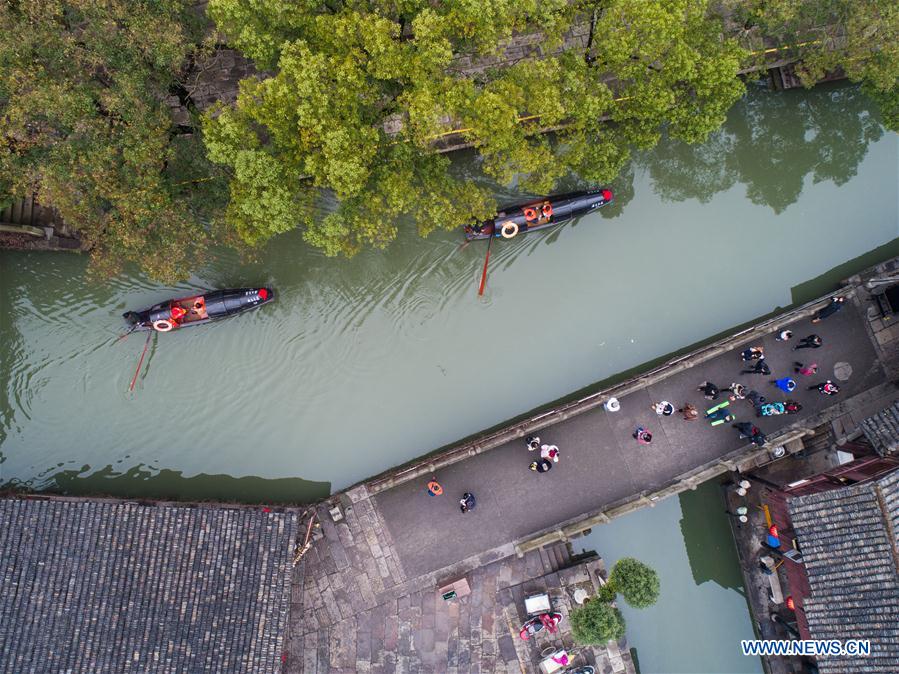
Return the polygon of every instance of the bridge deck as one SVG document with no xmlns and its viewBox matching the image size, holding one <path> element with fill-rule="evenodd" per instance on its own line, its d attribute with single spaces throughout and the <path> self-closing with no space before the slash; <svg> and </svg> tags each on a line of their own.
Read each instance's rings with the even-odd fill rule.
<svg viewBox="0 0 899 674">
<path fill-rule="evenodd" d="M 769 335 L 763 341 L 772 376 L 739 374 L 743 367 L 737 348 L 623 398 L 617 414 L 595 409 L 542 430 L 541 440 L 560 446 L 561 460 L 549 473 L 538 474 L 527 469 L 533 456 L 519 439 L 443 469 L 438 476 L 446 494 L 435 498 L 426 494 L 424 480 L 407 482 L 377 494 L 373 498 L 393 538 L 394 548 L 409 579 L 436 571 L 474 555 L 493 549 L 587 512 L 593 512 L 624 497 L 660 486 L 678 475 L 740 448 L 746 443 L 728 423 L 714 428 L 701 419 L 687 423 L 678 415 L 666 418 L 656 416 L 650 404 L 665 399 L 679 406 L 690 401 L 703 412 L 711 405 L 695 388 L 706 379 L 723 388 L 738 380 L 773 401 L 787 398 L 769 380 L 793 373 L 793 360 L 819 363 L 819 376 L 807 377 L 796 375 L 797 389 L 790 397 L 804 405 L 800 415 L 757 419 L 748 401 L 731 402 L 738 421 L 752 421 L 768 434 L 887 380 L 858 310 L 850 300 L 842 311 L 813 326 L 807 318 L 792 325 L 794 340 L 784 343 Z M 835 398 L 805 388 L 829 378 L 837 382 L 833 368 L 838 361 L 851 364 L 852 373 Z M 813 333 L 823 337 L 824 347 L 792 351 L 799 338 Z M 466 490 L 476 494 L 478 505 L 475 511 L 462 516 L 457 501 Z M 654 435 L 651 446 L 640 445 L 630 436 L 637 425 L 645 425 Z"/>
</svg>

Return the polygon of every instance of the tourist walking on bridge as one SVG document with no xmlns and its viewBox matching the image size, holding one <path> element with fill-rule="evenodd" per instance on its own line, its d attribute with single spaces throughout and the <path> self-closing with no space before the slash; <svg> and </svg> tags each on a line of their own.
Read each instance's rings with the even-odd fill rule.
<svg viewBox="0 0 899 674">
<path fill-rule="evenodd" d="M 675 409 L 673 404 L 668 401 L 664 400 L 654 404 L 651 406 L 658 416 L 670 416 L 674 413 Z"/>
<path fill-rule="evenodd" d="M 541 447 L 541 458 L 550 460 L 556 463 L 559 461 L 560 454 L 558 446 L 553 445 L 543 444 Z"/>
<path fill-rule="evenodd" d="M 767 403 L 767 399 L 758 392 L 754 390 L 752 390 L 747 394 L 746 399 L 752 404 L 756 411 L 756 416 L 761 416 L 761 412 L 762 406 Z"/>
<path fill-rule="evenodd" d="M 732 425 L 734 428 L 738 430 L 740 439 L 749 439 L 755 444 L 760 447 L 764 445 L 767 439 L 766 437 L 759 428 L 748 422 L 743 422 Z"/>
<path fill-rule="evenodd" d="M 540 438 L 536 436 L 528 436 L 525 441 L 529 451 L 534 451 L 540 448 L 541 445 Z"/>
<path fill-rule="evenodd" d="M 818 367 L 817 363 L 811 363 L 805 366 L 803 363 L 796 361 L 794 364 L 794 373 L 800 374 L 804 376 L 811 376 L 817 373 Z"/>
<path fill-rule="evenodd" d="M 811 322 L 813 323 L 817 323 L 826 318 L 836 313 L 842 309 L 845 298 L 843 297 L 834 297 L 829 304 L 819 310 Z"/>
<path fill-rule="evenodd" d="M 788 377 L 784 377 L 776 380 L 771 380 L 773 384 L 786 393 L 791 393 L 795 390 L 796 386 L 796 382 L 792 378 Z"/>
<path fill-rule="evenodd" d="M 550 459 L 542 458 L 538 461 L 533 461 L 529 466 L 530 470 L 540 473 L 545 473 L 552 469 L 553 463 Z"/>
<path fill-rule="evenodd" d="M 741 353 L 741 358 L 744 362 L 754 360 L 760 360 L 764 358 L 764 348 L 761 346 L 755 346 L 748 348 Z"/>
<path fill-rule="evenodd" d="M 682 414 L 685 421 L 690 421 L 698 419 L 698 410 L 692 403 L 686 403 L 684 407 L 677 410 L 678 412 Z"/>
<path fill-rule="evenodd" d="M 730 412 L 727 406 L 729 405 L 729 401 L 725 401 L 725 402 L 708 410 L 705 417 L 710 423 L 713 426 L 719 425 L 725 422 L 735 421 L 735 417 Z"/>
<path fill-rule="evenodd" d="M 807 390 L 812 390 L 817 389 L 821 393 L 825 395 L 833 395 L 838 394 L 840 390 L 838 385 L 834 384 L 832 381 L 828 380 L 827 381 L 816 385 L 809 386 Z"/>
<path fill-rule="evenodd" d="M 647 445 L 652 442 L 652 434 L 642 426 L 638 426 L 632 436 L 636 439 L 638 443 Z"/>
<path fill-rule="evenodd" d="M 741 374 L 755 374 L 770 375 L 771 373 L 770 367 L 767 364 L 764 359 L 762 359 L 757 361 L 751 369 L 743 370 Z"/>
<path fill-rule="evenodd" d="M 697 389 L 699 391 L 703 393 L 706 399 L 713 400 L 717 400 L 720 395 L 720 390 L 714 383 L 707 381 L 701 384 Z"/>
<path fill-rule="evenodd" d="M 427 489 L 429 496 L 439 496 L 443 494 L 443 489 L 437 480 L 436 476 L 432 476 L 431 480 L 428 482 Z"/>
<path fill-rule="evenodd" d="M 823 341 L 821 337 L 815 334 L 812 334 L 800 340 L 798 344 L 792 348 L 795 350 L 806 348 L 819 348 L 823 345 Z"/>
<path fill-rule="evenodd" d="M 464 514 L 476 507 L 476 501 L 474 496 L 471 492 L 466 492 L 460 500 L 460 511 Z"/>
<path fill-rule="evenodd" d="M 746 387 L 742 384 L 734 382 L 736 383 L 732 383 L 728 389 L 731 393 L 730 400 L 732 401 L 746 399 Z"/>
<path fill-rule="evenodd" d="M 791 400 L 787 400 L 784 404 L 786 414 L 795 414 L 799 413 L 802 409 L 802 405 L 795 401 Z"/>
<path fill-rule="evenodd" d="M 783 329 L 776 337 L 776 341 L 786 341 L 790 340 L 793 336 L 793 332 L 788 329 Z"/>
</svg>

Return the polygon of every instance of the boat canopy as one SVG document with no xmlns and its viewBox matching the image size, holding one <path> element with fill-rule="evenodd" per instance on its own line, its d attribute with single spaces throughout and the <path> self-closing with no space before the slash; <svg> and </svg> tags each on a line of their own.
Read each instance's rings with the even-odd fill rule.
<svg viewBox="0 0 899 674">
<path fill-rule="evenodd" d="M 221 317 L 236 313 L 268 299 L 271 293 L 263 287 L 257 290 L 242 289 L 230 290 L 219 290 L 208 293 L 205 297 L 206 312 L 210 318 Z"/>
</svg>

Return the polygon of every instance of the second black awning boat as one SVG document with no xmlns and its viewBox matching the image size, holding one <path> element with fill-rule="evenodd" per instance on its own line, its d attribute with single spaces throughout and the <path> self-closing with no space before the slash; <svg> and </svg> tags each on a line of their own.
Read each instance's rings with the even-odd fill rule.
<svg viewBox="0 0 899 674">
<path fill-rule="evenodd" d="M 609 203 L 613 200 L 612 191 L 604 188 L 570 193 L 533 200 L 524 204 L 507 207 L 501 210 L 495 218 L 477 224 L 465 226 L 464 231 L 467 240 L 486 239 L 492 236 L 510 239 L 521 233 L 538 230 L 554 226 L 573 219 Z"/>
<path fill-rule="evenodd" d="M 217 290 L 183 298 L 168 300 L 141 311 L 129 311 L 122 315 L 134 330 L 154 330 L 158 332 L 167 332 L 182 327 L 202 324 L 254 309 L 274 300 L 274 292 L 269 288 L 242 288 Z"/>
</svg>

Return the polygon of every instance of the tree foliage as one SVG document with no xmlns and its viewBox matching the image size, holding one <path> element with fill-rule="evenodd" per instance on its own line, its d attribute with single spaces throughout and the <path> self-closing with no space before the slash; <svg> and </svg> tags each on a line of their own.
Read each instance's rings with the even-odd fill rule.
<svg viewBox="0 0 899 674">
<path fill-rule="evenodd" d="M 505 184 L 517 178 L 524 189 L 545 193 L 570 170 L 595 183 L 613 179 L 629 156 L 630 147 L 652 147 L 666 123 L 674 136 L 694 143 L 722 123 L 726 110 L 744 91 L 736 77 L 742 50 L 721 35 L 721 24 L 709 17 L 706 0 L 608 0 L 577 5 L 563 0 L 490 0 L 486 2 L 403 0 L 319 1 L 247 3 L 240 0 L 210 0 L 209 12 L 227 39 L 272 73 L 245 80 L 235 105 L 219 106 L 205 118 L 206 141 L 211 159 L 228 167 L 233 174 L 227 219 L 248 243 L 256 243 L 303 223 L 306 241 L 330 254 L 352 254 L 365 245 L 384 246 L 396 236 L 397 215 L 411 215 L 422 235 L 491 216 L 497 207 L 486 190 L 449 173 L 449 159 L 434 152 L 434 140 L 457 128 L 479 154 L 484 172 Z M 490 60 L 515 32 L 537 35 L 542 50 L 506 67 L 492 67 Z M 563 49 L 562 36 L 575 20 L 592 17 L 595 21 L 588 47 Z M 333 190 L 341 205 L 326 218 L 314 218 L 314 207 L 321 189 Z"/>
<path fill-rule="evenodd" d="M 605 646 L 610 640 L 617 640 L 623 637 L 625 632 L 625 621 L 620 611 L 609 603 L 597 598 L 593 598 L 581 606 L 573 608 L 570 614 L 570 619 L 573 639 L 579 644 Z"/>
<path fill-rule="evenodd" d="M 633 608 L 646 608 L 656 603 L 660 593 L 660 583 L 657 573 L 650 567 L 636 559 L 627 557 L 620 559 L 613 567 L 610 575 L 609 582 Z"/>
<path fill-rule="evenodd" d="M 194 46 L 190 32 L 189 3 L 183 0 L 11 0 L 0 4 L 0 181 L 8 182 L 14 194 L 35 194 L 39 202 L 56 207 L 65 222 L 78 230 L 91 251 L 95 270 L 113 273 L 126 261 L 138 262 L 154 277 L 170 280 L 187 275 L 207 241 L 207 233 L 201 222 L 213 195 L 208 186 L 197 190 L 192 180 L 210 173 L 200 146 L 190 140 L 174 142 L 175 127 L 165 101 Z"/>
<path fill-rule="evenodd" d="M 842 69 L 850 80 L 862 84 L 864 90 L 882 105 L 884 122 L 894 130 L 899 130 L 899 4 L 892 0 L 728 0 L 729 8 L 743 23 L 746 30 L 780 40 L 785 44 L 801 45 L 798 52 L 802 59 L 798 72 L 807 86 L 813 85 L 829 72 Z"/>
</svg>

